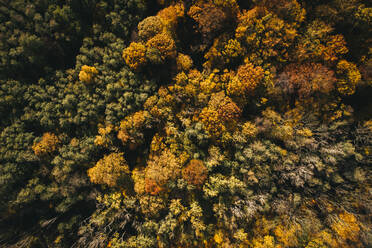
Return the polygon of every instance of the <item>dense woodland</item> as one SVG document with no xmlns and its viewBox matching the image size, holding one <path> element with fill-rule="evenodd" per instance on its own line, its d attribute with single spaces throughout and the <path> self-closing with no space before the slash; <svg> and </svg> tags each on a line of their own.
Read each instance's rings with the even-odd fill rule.
<svg viewBox="0 0 372 248">
<path fill-rule="evenodd" d="M 283 248 L 372 247 L 372 2 L 365 0 L 196 0 L 0 0 L 0 247 L 37 247 L 135 248 L 166 247 Z"/>
</svg>

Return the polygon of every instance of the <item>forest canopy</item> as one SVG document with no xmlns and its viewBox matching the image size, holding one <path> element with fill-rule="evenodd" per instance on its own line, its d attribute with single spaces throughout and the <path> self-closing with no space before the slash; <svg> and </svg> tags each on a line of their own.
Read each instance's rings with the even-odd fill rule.
<svg viewBox="0 0 372 248">
<path fill-rule="evenodd" d="M 185 247 L 224 248 L 307 248 L 372 247 L 372 3 L 366 0 L 94 0 L 0 0 L 0 247 L 6 247 L 167 248 Z"/>
</svg>

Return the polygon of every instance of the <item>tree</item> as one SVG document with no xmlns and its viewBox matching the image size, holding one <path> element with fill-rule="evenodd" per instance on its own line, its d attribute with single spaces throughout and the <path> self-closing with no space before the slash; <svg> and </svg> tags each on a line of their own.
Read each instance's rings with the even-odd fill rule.
<svg viewBox="0 0 372 248">
<path fill-rule="evenodd" d="M 150 49 L 151 48 L 157 49 L 160 53 L 161 58 L 163 61 L 167 59 L 174 58 L 175 58 L 177 54 L 174 40 L 167 34 L 165 33 L 161 33 L 156 35 L 152 38 L 147 41 L 146 46 L 146 47 Z"/>
<path fill-rule="evenodd" d="M 310 60 L 314 62 L 324 62 L 330 64 L 334 63 L 341 58 L 340 57 L 348 52 L 344 38 L 342 35 L 331 35 L 333 28 L 325 23 L 318 20 L 315 21 L 309 24 L 305 33 L 300 39 L 296 49 L 296 55 L 300 61 L 305 61 Z"/>
<path fill-rule="evenodd" d="M 93 80 L 95 75 L 99 73 L 98 72 L 96 68 L 85 65 L 84 65 L 81 70 L 79 74 L 79 80 L 86 83 L 91 83 Z"/>
<path fill-rule="evenodd" d="M 245 46 L 249 52 L 248 57 L 250 61 L 256 65 L 261 65 L 266 63 L 277 62 L 285 62 L 290 60 L 290 49 L 293 45 L 298 33 L 293 24 L 286 22 L 273 13 L 269 12 L 265 7 L 256 7 L 248 11 L 245 11 L 239 16 L 238 25 L 235 31 L 235 35 L 238 41 Z"/>
<path fill-rule="evenodd" d="M 301 98 L 308 97 L 318 92 L 319 93 L 327 94 L 333 89 L 335 84 L 337 80 L 335 77 L 334 72 L 330 70 L 326 67 L 320 64 L 311 63 L 311 64 L 298 65 L 292 64 L 287 66 L 284 70 L 279 76 L 276 82 L 285 94 L 293 94 Z"/>
<path fill-rule="evenodd" d="M 119 185 L 119 179 L 129 173 L 129 168 L 126 161 L 123 156 L 123 153 L 112 153 L 108 155 L 105 155 L 102 159 L 98 161 L 96 165 L 88 170 L 88 175 L 90 178 L 91 182 L 98 184 L 106 184 L 111 187 Z"/>
<path fill-rule="evenodd" d="M 204 125 L 209 134 L 214 137 L 218 137 L 222 134 L 228 130 L 233 130 L 236 126 L 237 121 L 241 115 L 241 109 L 228 97 L 227 97 L 222 90 L 221 92 L 212 95 L 208 104 L 208 107 L 203 108 L 199 115 L 193 119 L 201 121 Z"/>
<path fill-rule="evenodd" d="M 157 195 L 162 192 L 166 190 L 166 185 L 169 180 L 175 180 L 180 176 L 181 172 L 180 164 L 177 159 L 175 155 L 168 150 L 164 150 L 160 156 L 156 156 L 149 161 L 145 171 L 145 188 L 146 192 L 152 195 Z"/>
<path fill-rule="evenodd" d="M 123 52 L 123 57 L 126 63 L 131 69 L 136 70 L 137 70 L 145 64 L 146 64 L 146 48 L 143 44 L 134 42 L 132 42 L 129 47 L 125 48 Z"/>
<path fill-rule="evenodd" d="M 368 104 L 371 54 L 368 49 L 370 37 L 370 5 L 362 0 L 275 0 L 271 1 L 201 0 L 196 1 L 170 0 L 147 1 L 141 0 L 94 0 L 58 1 L 0 0 L 0 151 L 0 247 L 11 247 L 207 247 L 370 247 L 369 231 L 372 202 L 370 198 L 371 150 L 371 123 L 364 101 Z"/>
<path fill-rule="evenodd" d="M 201 33 L 206 39 L 211 39 L 219 31 L 226 25 L 226 21 L 227 17 L 223 10 L 212 4 L 208 3 L 203 3 L 199 5 L 192 5 L 187 14 L 193 19 L 195 20 L 198 25 L 198 29 Z"/>
<path fill-rule="evenodd" d="M 337 83 L 337 88 L 340 93 L 344 95 L 350 95 L 354 94 L 357 85 L 360 81 L 361 79 L 361 75 L 355 64 L 348 62 L 345 60 L 341 60 L 337 65 L 337 73 L 343 78 L 338 82 Z"/>
<path fill-rule="evenodd" d="M 141 38 L 142 40 L 146 41 L 163 31 L 163 24 L 158 16 L 151 16 L 146 18 L 138 24 L 138 34 Z"/>
<path fill-rule="evenodd" d="M 244 102 L 246 98 L 254 93 L 254 91 L 264 77 L 264 73 L 263 69 L 259 66 L 254 66 L 251 62 L 246 61 L 246 63 L 240 66 L 238 69 L 236 77 L 234 78 L 227 84 L 226 89 L 227 95 L 237 99 L 243 95 L 243 99 L 239 102 Z"/>
<path fill-rule="evenodd" d="M 207 169 L 204 165 L 202 161 L 193 159 L 189 163 L 182 171 L 182 176 L 188 183 L 197 187 L 201 187 L 207 178 Z"/>
<path fill-rule="evenodd" d="M 175 33 L 175 30 L 178 23 L 181 18 L 184 17 L 184 13 L 185 11 L 183 3 L 179 2 L 178 3 L 171 5 L 170 6 L 160 10 L 157 14 L 157 15 L 162 21 L 164 25 L 166 30 L 171 33 Z"/>
<path fill-rule="evenodd" d="M 34 150 L 35 155 L 39 156 L 39 157 L 47 155 L 52 155 L 50 154 L 57 150 L 59 142 L 60 142 L 58 138 L 55 134 L 51 133 L 47 132 L 49 133 L 44 133 L 40 141 L 36 143 L 32 146 L 33 152 Z"/>
</svg>

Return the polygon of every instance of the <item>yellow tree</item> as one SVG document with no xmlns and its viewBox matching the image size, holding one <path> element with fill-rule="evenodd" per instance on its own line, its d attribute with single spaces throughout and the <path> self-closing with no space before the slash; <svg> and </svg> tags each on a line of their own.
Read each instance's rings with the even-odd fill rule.
<svg viewBox="0 0 372 248">
<path fill-rule="evenodd" d="M 248 55 L 249 60 L 256 65 L 271 63 L 272 61 L 285 62 L 290 59 L 290 49 L 298 35 L 294 25 L 286 22 L 274 14 L 261 7 L 256 7 L 248 11 L 243 12 L 239 17 L 239 23 L 236 29 L 235 34 L 237 40 L 247 47 Z"/>
<path fill-rule="evenodd" d="M 146 46 L 148 49 L 153 48 L 157 49 L 160 53 L 161 59 L 163 60 L 171 58 L 175 58 L 177 54 L 176 49 L 175 41 L 173 40 L 171 36 L 164 32 L 156 35 L 152 38 L 147 41 Z"/>
<path fill-rule="evenodd" d="M 232 99 L 225 95 L 223 91 L 212 95 L 207 107 L 204 108 L 199 115 L 194 118 L 194 119 L 203 123 L 205 127 L 209 134 L 215 137 L 218 137 L 227 130 L 231 130 L 235 128 L 238 120 L 241 115 L 242 111 L 241 110 Z"/>
<path fill-rule="evenodd" d="M 90 83 L 92 82 L 94 78 L 98 73 L 97 69 L 94 67 L 89 66 L 85 65 L 83 65 L 79 74 L 79 80 L 86 83 Z"/>
<path fill-rule="evenodd" d="M 128 47 L 124 49 L 123 54 L 122 56 L 126 63 L 131 69 L 136 70 L 137 70 L 147 63 L 146 54 L 146 48 L 143 44 L 134 42 L 132 42 Z"/>
<path fill-rule="evenodd" d="M 35 142 L 32 148 L 36 156 L 40 157 L 46 155 L 50 154 L 56 150 L 57 149 L 60 142 L 58 138 L 55 134 L 48 132 L 46 133 L 44 133 L 40 141 L 36 143 Z"/>
<path fill-rule="evenodd" d="M 328 64 L 334 64 L 340 57 L 348 52 L 345 41 L 342 35 L 331 35 L 333 28 L 325 23 L 320 21 L 315 21 L 308 25 L 307 29 L 304 33 L 299 40 L 295 50 L 295 56 L 301 61 L 324 62 Z"/>
<path fill-rule="evenodd" d="M 160 156 L 155 156 L 149 161 L 145 170 L 145 188 L 146 192 L 152 195 L 156 195 L 165 190 L 166 190 L 166 185 L 169 180 L 174 180 L 180 176 L 181 172 L 181 165 L 176 157 L 169 149 L 165 149 Z"/>
<path fill-rule="evenodd" d="M 241 65 L 238 69 L 236 77 L 232 78 L 228 83 L 226 87 L 226 91 L 229 96 L 233 98 L 238 100 L 239 103 L 243 103 L 249 95 L 252 95 L 254 91 L 260 82 L 264 77 L 264 70 L 259 66 L 255 66 L 251 63 L 249 61 L 245 61 L 245 64 Z"/>
<path fill-rule="evenodd" d="M 361 79 L 361 75 L 355 64 L 352 63 L 345 60 L 341 60 L 337 65 L 337 72 L 341 79 L 338 81 L 337 85 L 337 89 L 341 94 L 346 95 L 350 95 L 354 94 L 356 87 L 358 83 Z"/>
<path fill-rule="evenodd" d="M 95 166 L 91 168 L 87 172 L 91 182 L 98 184 L 106 184 L 111 187 L 117 186 L 119 179 L 124 176 L 130 174 L 129 168 L 125 159 L 123 153 L 112 153 L 105 156 L 97 162 Z"/>
</svg>

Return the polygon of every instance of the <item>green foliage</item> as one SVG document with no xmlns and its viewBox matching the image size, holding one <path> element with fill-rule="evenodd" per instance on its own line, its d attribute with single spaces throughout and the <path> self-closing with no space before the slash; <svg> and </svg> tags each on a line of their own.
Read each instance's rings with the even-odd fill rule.
<svg viewBox="0 0 372 248">
<path fill-rule="evenodd" d="M 160 18 L 157 16 L 151 16 L 146 18 L 138 24 L 138 35 L 144 40 L 148 40 L 163 31 L 163 25 Z"/>
</svg>

